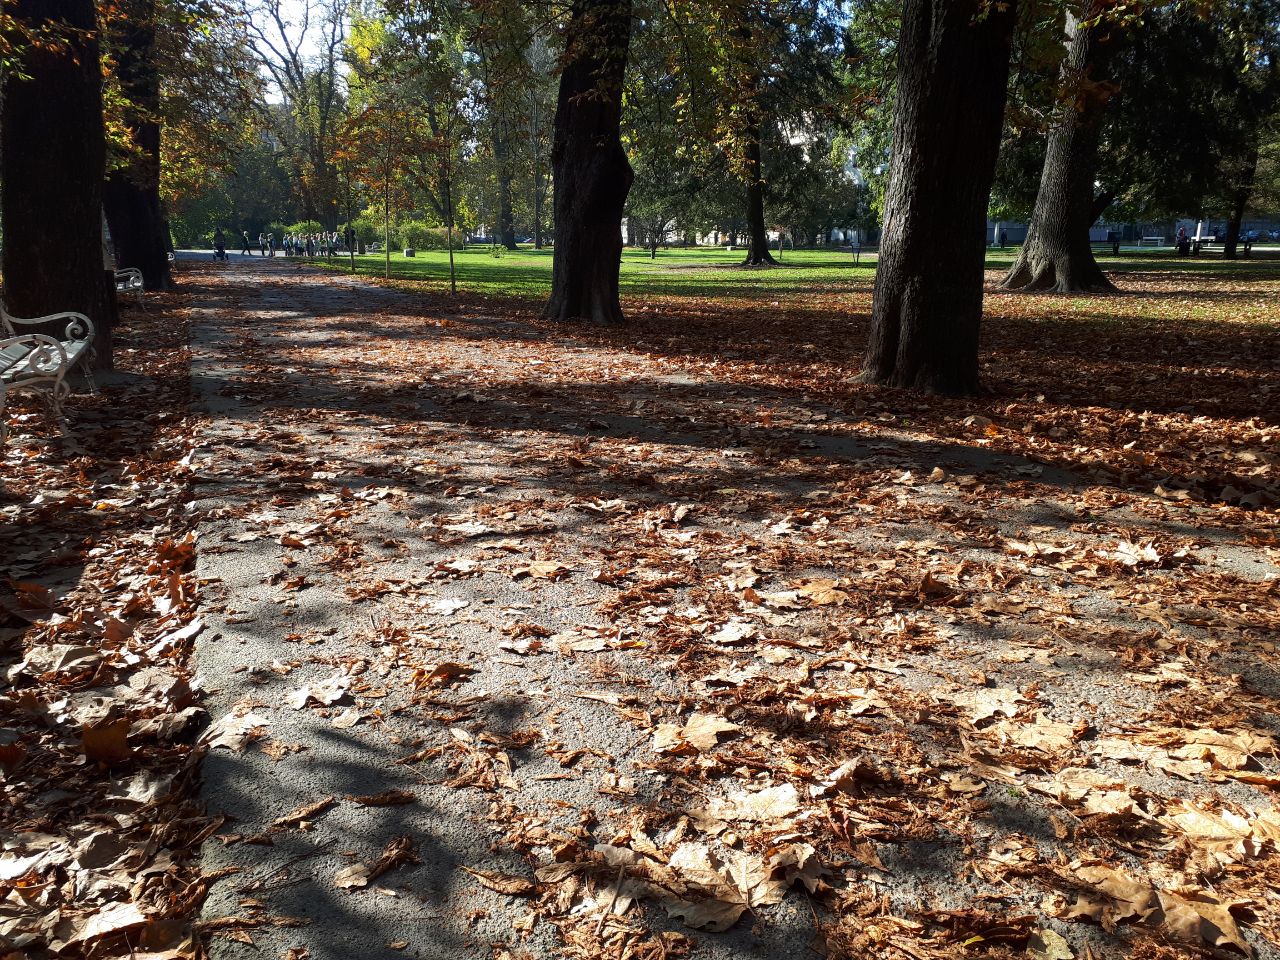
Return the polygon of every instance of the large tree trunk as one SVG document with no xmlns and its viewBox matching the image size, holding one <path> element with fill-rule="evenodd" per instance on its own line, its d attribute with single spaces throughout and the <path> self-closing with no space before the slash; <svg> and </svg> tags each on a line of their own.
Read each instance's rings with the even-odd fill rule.
<svg viewBox="0 0 1280 960">
<path fill-rule="evenodd" d="M 621 220 L 633 173 L 620 141 L 622 87 L 630 38 L 632 0 L 574 0 L 565 39 L 564 66 L 560 81 L 552 151 L 555 227 L 552 293 L 543 315 L 552 320 L 586 320 L 604 325 L 623 322 L 618 293 L 622 235 Z"/>
<path fill-rule="evenodd" d="M 764 206 L 764 186 L 759 126 L 752 126 L 747 132 L 746 157 L 746 193 L 748 249 L 744 264 L 749 265 L 775 264 L 776 262 L 769 249 Z"/>
<path fill-rule="evenodd" d="M 4 231 L 3 273 L 5 302 L 14 315 L 29 317 L 70 310 L 87 314 L 97 326 L 97 363 L 104 368 L 111 365 L 110 336 L 115 313 L 115 288 L 111 273 L 104 269 L 102 198 L 105 158 L 98 29 L 94 0 L 5 0 L 4 11 L 34 30 L 71 28 L 64 45 L 52 50 L 45 44 L 24 49 L 16 69 L 6 71 L 0 120 L 0 167 L 3 171 L 0 200 Z"/>
<path fill-rule="evenodd" d="M 1258 157 L 1257 144 L 1255 140 L 1249 152 L 1241 162 L 1234 188 L 1231 193 L 1231 208 L 1223 250 L 1223 258 L 1230 260 L 1237 259 L 1243 220 L 1253 189 Z"/>
<path fill-rule="evenodd" d="M 986 216 L 1002 124 L 1016 3 L 999 8 L 979 0 L 905 0 L 897 66 L 897 106 L 884 232 L 875 283 L 870 337 L 863 379 L 869 382 L 945 394 L 971 393 L 978 388 L 978 345 L 982 306 Z"/>
<path fill-rule="evenodd" d="M 104 204 L 120 265 L 141 269 L 147 289 L 166 289 L 172 285 L 167 253 L 167 226 L 160 199 L 160 170 L 159 75 L 155 58 L 155 0 L 124 0 L 109 36 L 116 59 L 116 72 L 126 103 L 124 120 L 137 153 L 127 165 L 111 172 L 104 189 Z"/>
<path fill-rule="evenodd" d="M 1061 79 L 1064 96 L 1049 134 L 1041 181 L 1027 236 L 1018 258 L 1001 284 L 1006 289 L 1062 293 L 1105 292 L 1115 289 L 1096 262 L 1088 234 L 1096 219 L 1094 190 L 1101 117 L 1114 88 L 1101 79 L 1114 40 L 1108 41 L 1108 25 L 1083 27 L 1071 13 L 1067 14 L 1067 54 L 1063 63 Z M 1084 14 L 1097 17 L 1103 0 L 1096 0 Z"/>
</svg>

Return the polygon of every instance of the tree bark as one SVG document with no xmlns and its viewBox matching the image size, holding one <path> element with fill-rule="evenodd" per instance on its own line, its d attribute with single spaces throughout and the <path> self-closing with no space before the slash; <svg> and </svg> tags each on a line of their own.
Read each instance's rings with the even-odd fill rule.
<svg viewBox="0 0 1280 960">
<path fill-rule="evenodd" d="M 1016 3 L 999 8 L 979 0 L 905 0 L 897 66 L 897 105 L 884 231 L 875 283 L 870 336 L 863 379 L 872 383 L 952 395 L 976 392 L 978 385 L 978 346 L 982 307 L 986 217 L 1002 126 Z"/>
<path fill-rule="evenodd" d="M 552 320 L 619 324 L 624 320 L 618 297 L 619 270 L 622 247 L 622 214 L 634 175 L 620 141 L 622 88 L 631 33 L 632 0 L 574 0 L 566 33 L 564 63 L 559 89 L 552 152 L 556 241 L 554 249 L 552 293 L 543 315 Z"/>
<path fill-rule="evenodd" d="M 509 251 L 516 251 L 518 247 L 515 237 L 512 191 L 513 176 L 510 165 L 510 153 L 505 136 L 496 136 L 494 142 L 494 151 L 499 191 L 499 213 L 498 238 L 501 244 Z"/>
<path fill-rule="evenodd" d="M 87 314 L 97 327 L 97 365 L 111 368 L 111 330 L 115 314 L 115 288 L 111 273 L 104 269 L 102 194 L 106 153 L 103 121 L 98 23 L 93 0 L 5 0 L 4 11 L 34 29 L 71 29 L 62 47 L 29 46 L 20 53 L 18 69 L 6 71 L 0 120 L 0 167 L 4 173 L 0 191 L 0 211 L 4 228 L 3 278 L 5 303 L 15 316 L 32 317 L 69 310 Z"/>
<path fill-rule="evenodd" d="M 747 176 L 746 193 L 748 249 L 744 264 L 749 265 L 777 264 L 770 252 L 765 218 L 764 201 L 764 185 L 759 126 L 752 126 L 747 132 L 746 157 L 746 172 Z"/>
<path fill-rule="evenodd" d="M 1114 88 L 1101 79 L 1114 41 L 1106 42 L 1106 27 L 1082 27 L 1074 15 L 1067 13 L 1067 54 L 1062 66 L 1061 81 L 1065 95 L 1050 131 L 1040 185 L 1028 232 L 1018 258 L 1002 282 L 1005 289 L 1062 293 L 1107 292 L 1115 289 L 1095 260 L 1088 232 L 1102 211 L 1095 212 L 1095 180 L 1101 117 Z M 1096 17 L 1103 0 L 1095 0 L 1084 13 Z"/>
<path fill-rule="evenodd" d="M 532 193 L 533 237 L 535 249 L 540 250 L 544 247 L 542 216 L 543 202 L 543 178 L 538 131 L 539 117 L 537 96 L 531 95 L 531 153 L 533 162 L 532 179 Z"/>
<path fill-rule="evenodd" d="M 1231 194 L 1231 209 L 1223 251 L 1223 258 L 1229 260 L 1237 259 L 1243 219 L 1252 192 L 1258 157 L 1256 140 L 1241 165 L 1236 185 Z"/>
<path fill-rule="evenodd" d="M 156 0 L 125 0 L 109 37 L 116 57 L 116 72 L 126 103 L 124 119 L 136 152 L 122 167 L 111 172 L 104 187 L 104 204 L 120 265 L 141 269 L 147 289 L 166 289 L 172 286 L 168 257 L 167 225 L 160 198 L 160 165 L 161 127 L 159 119 L 159 74 L 155 57 L 156 31 Z"/>
</svg>

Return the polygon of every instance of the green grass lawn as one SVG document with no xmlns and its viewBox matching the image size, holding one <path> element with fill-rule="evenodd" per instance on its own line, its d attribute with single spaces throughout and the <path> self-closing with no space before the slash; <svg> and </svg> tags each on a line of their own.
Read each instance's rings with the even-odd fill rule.
<svg viewBox="0 0 1280 960">
<path fill-rule="evenodd" d="M 849 254 L 832 251 L 785 251 L 782 268 L 741 268 L 742 251 L 702 247 L 661 251 L 653 261 L 647 252 L 630 249 L 624 251 L 620 280 L 622 296 L 670 295 L 752 299 L 807 287 L 827 289 L 843 281 L 868 284 L 874 272 L 874 256 L 863 255 L 857 266 Z M 497 257 L 486 247 L 454 251 L 459 290 L 487 295 L 541 299 L 549 294 L 553 250 L 524 247 L 515 252 L 501 251 Z M 447 288 L 449 272 L 447 251 L 421 251 L 411 259 L 394 250 L 391 257 L 392 278 L 418 280 L 432 287 Z M 382 253 L 355 257 L 358 273 L 382 277 L 386 265 Z M 344 258 L 333 264 L 338 270 L 346 267 L 351 260 Z"/>
<path fill-rule="evenodd" d="M 783 294 L 826 293 L 847 289 L 868 289 L 875 273 L 876 251 L 863 252 L 857 265 L 848 252 L 829 250 L 784 251 L 780 267 L 746 268 L 741 265 L 743 251 L 717 247 L 661 249 L 655 260 L 645 251 L 629 248 L 624 251 L 619 284 L 623 297 L 669 296 L 713 298 L 718 301 L 759 300 Z M 527 246 L 495 256 L 486 246 L 454 251 L 459 291 L 490 296 L 542 299 L 549 294 L 553 253 L 550 247 L 539 251 Z M 1255 251 L 1255 259 L 1226 262 L 1214 254 L 1192 259 L 1177 258 L 1172 251 L 1134 248 L 1123 248 L 1119 257 L 1100 250 L 1098 254 L 1103 270 L 1125 272 L 1182 271 L 1263 278 L 1280 277 L 1280 261 L 1275 250 Z M 394 250 L 391 257 L 392 278 L 416 281 L 434 289 L 448 289 L 449 265 L 447 251 L 421 251 L 411 259 Z M 385 266 L 383 253 L 355 257 L 357 273 L 382 277 Z M 1017 247 L 988 251 L 987 270 L 1007 269 L 1017 252 Z M 351 259 L 344 257 L 334 261 L 316 260 L 321 265 L 346 271 Z"/>
</svg>

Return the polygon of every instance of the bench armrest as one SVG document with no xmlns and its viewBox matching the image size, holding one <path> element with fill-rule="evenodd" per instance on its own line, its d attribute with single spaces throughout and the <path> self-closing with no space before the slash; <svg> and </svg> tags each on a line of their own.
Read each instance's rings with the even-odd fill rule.
<svg viewBox="0 0 1280 960">
<path fill-rule="evenodd" d="M 65 339 L 69 341 L 90 341 L 94 338 L 95 328 L 92 322 L 86 315 L 76 312 L 66 311 L 35 318 L 17 318 L 4 311 L 0 316 L 0 324 L 9 335 L 16 335 L 20 326 L 33 326 L 54 323 L 65 319 L 69 321 L 65 329 Z"/>
<path fill-rule="evenodd" d="M 41 376 L 54 376 L 60 371 L 68 368 L 68 358 L 64 347 L 57 339 L 41 334 L 21 334 L 16 336 L 0 339 L 0 352 L 15 346 L 25 348 L 29 351 L 22 361 L 29 373 Z"/>
</svg>

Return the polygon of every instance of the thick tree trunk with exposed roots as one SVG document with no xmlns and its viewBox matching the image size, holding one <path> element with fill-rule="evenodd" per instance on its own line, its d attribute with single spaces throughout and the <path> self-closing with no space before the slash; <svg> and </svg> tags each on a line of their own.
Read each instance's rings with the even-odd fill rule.
<svg viewBox="0 0 1280 960">
<path fill-rule="evenodd" d="M 87 314 L 97 327 L 97 364 L 103 368 L 111 365 L 110 337 L 115 314 L 115 288 L 111 273 L 104 268 L 102 197 L 106 150 L 102 113 L 101 74 L 96 10 L 93 0 L 5 0 L 4 11 L 37 31 L 43 28 L 71 29 L 62 47 L 32 46 L 23 51 L 17 68 L 5 76 L 0 124 L 0 208 L 4 229 L 3 275 L 5 305 L 17 316 L 32 317 L 70 310 Z"/>
<path fill-rule="evenodd" d="M 771 265 L 777 262 L 770 252 L 765 218 L 764 199 L 765 186 L 764 181 L 759 129 L 753 126 L 747 133 L 746 158 L 746 172 L 747 176 L 746 191 L 748 252 L 744 261 L 744 265 Z"/>
<path fill-rule="evenodd" d="M 972 393 L 978 389 L 978 347 L 982 308 L 986 216 L 1002 125 L 1016 3 L 1000 8 L 980 0 L 905 0 L 897 66 L 897 105 L 885 222 L 875 283 L 870 336 L 863 376 L 865 382 L 950 395 Z"/>
<path fill-rule="evenodd" d="M 1060 293 L 1107 292 L 1115 289 L 1096 261 L 1088 233 L 1100 213 L 1094 191 L 1101 117 L 1114 89 L 1102 79 L 1114 40 L 1108 40 L 1106 26 L 1083 26 L 1069 13 L 1067 23 L 1068 51 L 1062 67 L 1061 81 L 1065 94 L 1049 134 L 1041 181 L 1027 236 L 1015 263 L 1002 282 L 1003 289 Z M 1092 16 L 1101 9 L 1085 11 Z M 1102 0 L 1090 5 L 1101 8 Z"/>
<path fill-rule="evenodd" d="M 126 0 L 111 36 L 116 59 L 116 71 L 126 103 L 124 119 L 137 152 L 128 165 L 109 174 L 104 190 L 104 203 L 119 265 L 141 269 L 147 289 L 165 289 L 172 286 L 168 257 L 168 229 L 160 198 L 160 170 L 159 75 L 155 58 L 155 0 Z"/>
<path fill-rule="evenodd" d="M 621 220 L 633 173 L 620 141 L 622 87 L 631 32 L 632 0 L 573 0 L 556 111 L 552 157 L 554 185 L 555 240 L 551 297 L 543 313 L 546 319 L 614 324 L 623 323 L 618 291 L 622 238 Z"/>
</svg>

